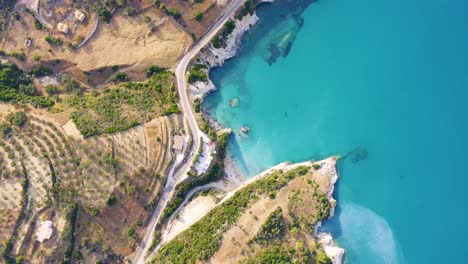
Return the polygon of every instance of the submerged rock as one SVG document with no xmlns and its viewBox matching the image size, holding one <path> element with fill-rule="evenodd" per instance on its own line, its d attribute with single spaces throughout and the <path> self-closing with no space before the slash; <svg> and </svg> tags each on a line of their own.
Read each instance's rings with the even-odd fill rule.
<svg viewBox="0 0 468 264">
<path fill-rule="evenodd" d="M 232 98 L 229 103 L 230 106 L 233 107 L 237 107 L 239 103 L 239 99 L 237 98 Z"/>
</svg>

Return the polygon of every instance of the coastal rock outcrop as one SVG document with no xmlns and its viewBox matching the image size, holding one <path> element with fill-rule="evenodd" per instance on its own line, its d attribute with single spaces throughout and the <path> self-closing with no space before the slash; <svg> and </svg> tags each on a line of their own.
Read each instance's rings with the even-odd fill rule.
<svg viewBox="0 0 468 264">
<path fill-rule="evenodd" d="M 240 20 L 236 19 L 235 22 L 235 27 L 231 33 L 226 38 L 224 47 L 216 48 L 210 43 L 197 57 L 197 63 L 205 64 L 209 68 L 222 66 L 225 61 L 235 56 L 240 46 L 242 35 L 258 22 L 259 18 L 258 18 L 255 13 L 243 16 Z M 210 79 L 205 82 L 198 81 L 189 86 L 190 91 L 194 94 L 198 94 L 202 96 L 215 90 L 216 88 Z"/>
</svg>

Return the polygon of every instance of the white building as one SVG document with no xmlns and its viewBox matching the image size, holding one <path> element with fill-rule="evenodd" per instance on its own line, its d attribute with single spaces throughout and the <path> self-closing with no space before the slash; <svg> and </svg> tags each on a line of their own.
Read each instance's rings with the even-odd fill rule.
<svg viewBox="0 0 468 264">
<path fill-rule="evenodd" d="M 81 22 L 83 22 L 86 17 L 84 13 L 79 10 L 75 10 L 74 15 L 75 19 Z"/>
<path fill-rule="evenodd" d="M 57 29 L 61 32 L 65 34 L 67 34 L 69 29 L 67 25 L 63 23 L 58 23 L 57 25 Z"/>
<path fill-rule="evenodd" d="M 52 236 L 54 225 L 52 221 L 48 220 L 47 221 L 43 221 L 36 234 L 37 238 L 36 240 L 42 243 L 44 241 L 50 239 L 51 235 Z"/>
</svg>

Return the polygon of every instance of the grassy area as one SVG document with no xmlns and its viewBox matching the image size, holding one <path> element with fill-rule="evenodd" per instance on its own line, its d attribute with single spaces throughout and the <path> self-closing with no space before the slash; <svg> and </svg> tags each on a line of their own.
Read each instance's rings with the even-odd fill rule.
<svg viewBox="0 0 468 264">
<path fill-rule="evenodd" d="M 132 82 L 122 83 L 112 87 L 105 88 L 101 91 L 94 90 L 81 95 L 71 95 L 64 98 L 62 106 L 70 111 L 70 115 L 80 132 L 86 137 L 97 135 L 104 133 L 112 133 L 125 130 L 131 127 L 147 122 L 156 117 L 181 112 L 176 104 L 177 96 L 174 87 L 173 73 L 165 70 L 153 75 L 147 82 Z"/>
<path fill-rule="evenodd" d="M 151 263 L 196 263 L 198 260 L 202 262 L 210 257 L 218 250 L 221 245 L 223 235 L 239 218 L 246 208 L 261 196 L 265 196 L 276 192 L 284 186 L 291 180 L 295 178 L 306 174 L 310 168 L 305 166 L 302 166 L 286 172 L 280 171 L 276 171 L 247 186 L 241 190 L 237 192 L 228 200 L 220 206 L 215 208 L 200 220 L 162 247 L 155 257 L 152 259 Z"/>
</svg>

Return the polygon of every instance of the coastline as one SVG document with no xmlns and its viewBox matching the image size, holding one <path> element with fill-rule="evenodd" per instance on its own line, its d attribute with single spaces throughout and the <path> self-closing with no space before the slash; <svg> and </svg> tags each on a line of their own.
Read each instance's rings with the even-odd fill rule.
<svg viewBox="0 0 468 264">
<path fill-rule="evenodd" d="M 220 67 L 229 59 L 235 56 L 240 48 L 243 35 L 255 25 L 260 20 L 254 11 L 253 14 L 247 14 L 239 20 L 235 18 L 235 28 L 231 34 L 226 38 L 226 46 L 222 48 L 214 48 L 211 42 L 195 57 L 195 62 L 207 66 L 207 73 L 214 67 Z M 224 161 L 226 177 L 225 180 L 239 186 L 224 196 L 220 203 L 230 198 L 234 193 L 247 185 L 272 172 L 279 169 L 284 170 L 292 169 L 297 166 L 306 165 L 312 166 L 313 161 L 309 161 L 292 164 L 288 162 L 284 162 L 258 174 L 252 178 L 248 179 L 242 174 L 236 165 L 232 155 L 228 152 Z M 331 259 L 333 264 L 341 264 L 345 253 L 344 249 L 337 246 L 334 241 L 332 235 L 328 233 L 315 231 L 312 236 L 316 237 L 318 241 L 322 246 L 327 256 Z M 337 201 L 333 198 L 334 186 L 338 179 L 338 174 L 336 170 L 336 163 L 337 157 L 332 157 L 318 162 L 327 172 L 330 183 L 326 193 L 331 205 L 329 218 L 334 217 L 335 208 Z M 216 91 L 217 89 L 208 74 L 208 78 L 207 82 L 198 81 L 188 87 L 189 93 L 192 99 L 198 98 L 202 100 L 207 96 Z M 208 121 L 212 127 L 219 131 L 224 128 L 209 114 L 207 110 L 202 107 L 202 114 Z M 319 222 L 313 230 L 318 230 L 321 224 Z M 258 3 L 274 1 L 272 0 L 265 0 Z"/>
</svg>

